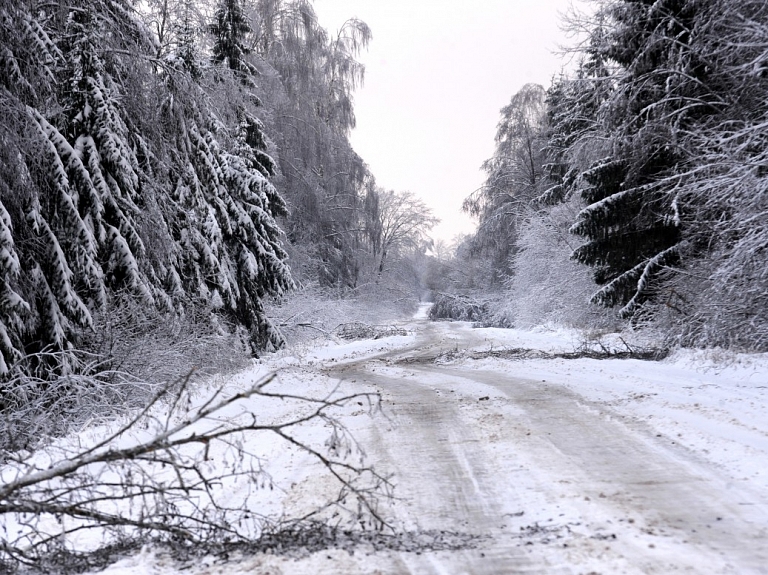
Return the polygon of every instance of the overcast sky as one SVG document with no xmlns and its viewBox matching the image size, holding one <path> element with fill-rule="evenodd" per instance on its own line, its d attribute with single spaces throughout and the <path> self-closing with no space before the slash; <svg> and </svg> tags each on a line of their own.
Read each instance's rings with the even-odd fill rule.
<svg viewBox="0 0 768 575">
<path fill-rule="evenodd" d="M 480 186 L 484 178 L 479 165 L 493 153 L 495 132 L 500 110 L 525 83 L 538 83 L 546 87 L 565 64 L 555 52 L 568 41 L 560 28 L 559 13 L 566 12 L 570 0 L 314 0 L 314 5 L 321 25 L 334 32 L 349 17 L 359 17 L 371 27 L 374 39 L 361 59 L 366 66 L 365 86 L 354 96 L 357 127 L 350 137 L 354 148 L 368 164 L 381 187 L 416 193 L 431 207 L 442 222 L 434 231 L 433 237 L 450 241 L 456 234 L 471 232 L 475 223 L 460 210 L 463 199 Z"/>
</svg>

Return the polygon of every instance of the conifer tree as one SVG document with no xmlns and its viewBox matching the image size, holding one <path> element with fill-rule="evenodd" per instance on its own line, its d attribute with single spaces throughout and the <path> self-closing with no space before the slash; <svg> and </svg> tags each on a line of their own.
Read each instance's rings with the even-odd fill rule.
<svg viewBox="0 0 768 575">
<path fill-rule="evenodd" d="M 688 257 L 680 274 L 673 278 L 666 319 L 670 324 L 671 337 L 688 345 L 715 345 L 765 351 L 768 347 L 768 268 L 768 173 L 768 116 L 764 97 L 768 90 L 768 7 L 760 0 L 716 0 L 705 4 L 693 42 L 693 49 L 700 61 L 705 63 L 707 87 L 712 91 L 707 110 L 693 128 L 680 135 L 679 147 L 685 154 L 678 176 L 672 183 L 679 205 L 686 207 L 682 214 Z"/>
<path fill-rule="evenodd" d="M 275 217 L 285 213 L 285 203 L 266 178 L 275 172 L 261 124 L 252 111 L 255 105 L 228 69 L 215 85 L 224 95 L 208 94 L 195 80 L 201 78 L 187 65 L 169 65 L 158 44 L 125 0 L 71 0 L 50 11 L 48 6 L 34 12 L 25 4 L 0 4 L 0 63 L 8 73 L 0 76 L 0 105 L 9 119 L 0 126 L 0 160 L 0 377 L 7 377 L 15 370 L 35 370 L 42 376 L 79 369 L 77 359 L 86 332 L 99 328 L 93 317 L 105 315 L 105 305 L 120 306 L 123 298 L 137 299 L 156 313 L 176 313 L 201 302 L 248 330 L 253 352 L 282 344 L 280 335 L 264 317 L 262 298 L 281 294 L 292 285 Z M 38 351 L 35 361 L 20 361 Z"/>
<path fill-rule="evenodd" d="M 220 0 L 214 13 L 214 22 L 210 24 L 209 31 L 213 37 L 214 41 L 212 49 L 212 61 L 217 64 L 222 64 L 236 72 L 254 71 L 243 58 L 252 50 L 245 44 L 246 36 L 253 31 L 242 7 L 241 0 Z"/>
<path fill-rule="evenodd" d="M 266 152 L 267 146 L 263 123 L 242 104 L 236 114 L 238 121 L 234 136 L 233 154 L 220 149 L 213 130 L 197 133 L 195 147 L 205 160 L 196 166 L 206 182 L 215 187 L 211 191 L 226 206 L 226 210 L 215 210 L 223 239 L 233 257 L 228 284 L 232 285 L 236 319 L 249 329 L 252 351 L 278 348 L 284 343 L 282 337 L 266 319 L 261 301 L 266 294 L 279 295 L 294 286 L 284 260 L 287 256 L 280 244 L 281 232 L 273 218 L 287 215 L 286 204 L 267 178 L 275 175 L 276 166 L 274 161 Z M 245 45 L 245 36 L 251 32 L 251 27 L 238 0 L 223 0 L 216 10 L 214 23 L 208 28 L 214 39 L 212 62 L 224 65 L 246 86 L 252 85 L 249 77 L 257 70 L 244 58 L 251 51 Z"/>
<path fill-rule="evenodd" d="M 664 269 L 679 264 L 684 210 L 667 184 L 665 179 L 674 174 L 682 158 L 678 144 L 679 134 L 718 109 L 707 86 L 707 68 L 691 47 L 702 12 L 701 3 L 695 0 L 668 0 L 635 2 L 616 0 L 605 7 L 602 14 L 610 27 L 601 51 L 621 68 L 615 86 L 615 92 L 601 109 L 602 128 L 610 142 L 609 152 L 581 175 L 585 184 L 582 195 L 588 205 L 579 215 L 571 231 L 589 240 L 574 251 L 573 258 L 595 267 L 595 280 L 602 286 L 592 300 L 607 306 L 620 305 L 622 315 L 631 316 L 639 306 L 656 292 Z"/>
<path fill-rule="evenodd" d="M 176 35 L 176 46 L 174 55 L 182 64 L 182 68 L 187 71 L 193 80 L 199 80 L 202 75 L 201 63 L 196 44 L 196 30 L 193 20 L 193 13 L 192 0 L 183 0 L 179 9 L 180 15 L 179 21 L 174 24 Z"/>
</svg>

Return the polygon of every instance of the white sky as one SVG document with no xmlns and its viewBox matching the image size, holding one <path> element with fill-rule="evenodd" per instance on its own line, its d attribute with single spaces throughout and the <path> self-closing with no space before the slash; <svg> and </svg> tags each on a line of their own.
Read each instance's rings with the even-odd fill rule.
<svg viewBox="0 0 768 575">
<path fill-rule="evenodd" d="M 313 0 L 320 24 L 333 32 L 349 17 L 359 17 L 371 27 L 374 39 L 361 59 L 366 66 L 365 86 L 354 96 L 357 125 L 351 136 L 352 145 L 370 167 L 379 185 L 388 189 L 411 191 L 423 198 L 443 222 L 433 231 L 434 238 L 451 240 L 455 234 L 471 232 L 476 224 L 461 211 L 461 201 L 484 182 L 480 164 L 492 154 L 499 111 L 525 83 L 534 82 L 547 87 L 564 63 L 554 52 L 568 40 L 560 29 L 560 13 L 567 11 L 570 0 Z"/>
</svg>

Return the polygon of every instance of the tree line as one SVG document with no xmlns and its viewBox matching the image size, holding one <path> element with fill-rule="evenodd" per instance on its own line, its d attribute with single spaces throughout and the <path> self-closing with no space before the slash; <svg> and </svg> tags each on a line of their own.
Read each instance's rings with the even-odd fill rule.
<svg viewBox="0 0 768 575">
<path fill-rule="evenodd" d="M 478 217 L 479 229 L 460 246 L 465 254 L 483 255 L 483 277 L 500 287 L 504 295 L 497 306 L 496 323 L 529 325 L 551 321 L 582 327 L 617 326 L 625 322 L 660 329 L 672 343 L 700 346 L 720 345 L 759 350 L 768 349 L 768 187 L 766 164 L 768 65 L 768 6 L 758 0 L 601 0 L 590 15 L 579 16 L 569 22 L 582 41 L 573 49 L 577 64 L 575 71 L 556 78 L 548 89 L 527 84 L 501 112 L 494 156 L 485 163 L 486 183 L 466 200 L 463 208 Z M 455 276 L 455 285 L 467 282 Z"/>
<path fill-rule="evenodd" d="M 120 317 L 124 328 L 181 317 L 207 330 L 240 332 L 253 354 L 282 346 L 284 338 L 264 313 L 264 300 L 282 296 L 298 284 L 350 289 L 385 272 L 394 252 L 417 243 L 423 248 L 424 232 L 435 220 L 422 203 L 413 233 L 405 239 L 387 228 L 411 195 L 384 191 L 347 141 L 354 125 L 353 93 L 363 80 L 364 68 L 356 58 L 372 38 L 367 24 L 352 18 L 333 34 L 320 25 L 309 0 L 146 0 L 61 0 L 54 2 L 3 0 L 0 4 L 0 104 L 4 119 L 0 128 L 0 377 L 7 380 L 24 373 L 44 377 L 117 366 L 109 351 L 115 318 Z"/>
</svg>

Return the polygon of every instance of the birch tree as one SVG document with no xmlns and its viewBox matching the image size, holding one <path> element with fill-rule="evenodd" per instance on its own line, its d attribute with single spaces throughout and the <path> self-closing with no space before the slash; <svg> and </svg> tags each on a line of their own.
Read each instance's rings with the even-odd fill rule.
<svg viewBox="0 0 768 575">
<path fill-rule="evenodd" d="M 495 139 L 496 143 L 494 155 L 481 165 L 487 176 L 484 185 L 463 202 L 463 209 L 478 219 L 478 228 L 474 239 L 475 249 L 491 258 L 494 267 L 501 276 L 509 272 L 509 258 L 515 251 L 515 245 L 519 226 L 528 213 L 532 200 L 541 193 L 543 156 L 542 151 L 546 114 L 544 89 L 540 85 L 528 84 L 512 97 L 510 103 L 502 109 Z"/>
</svg>

